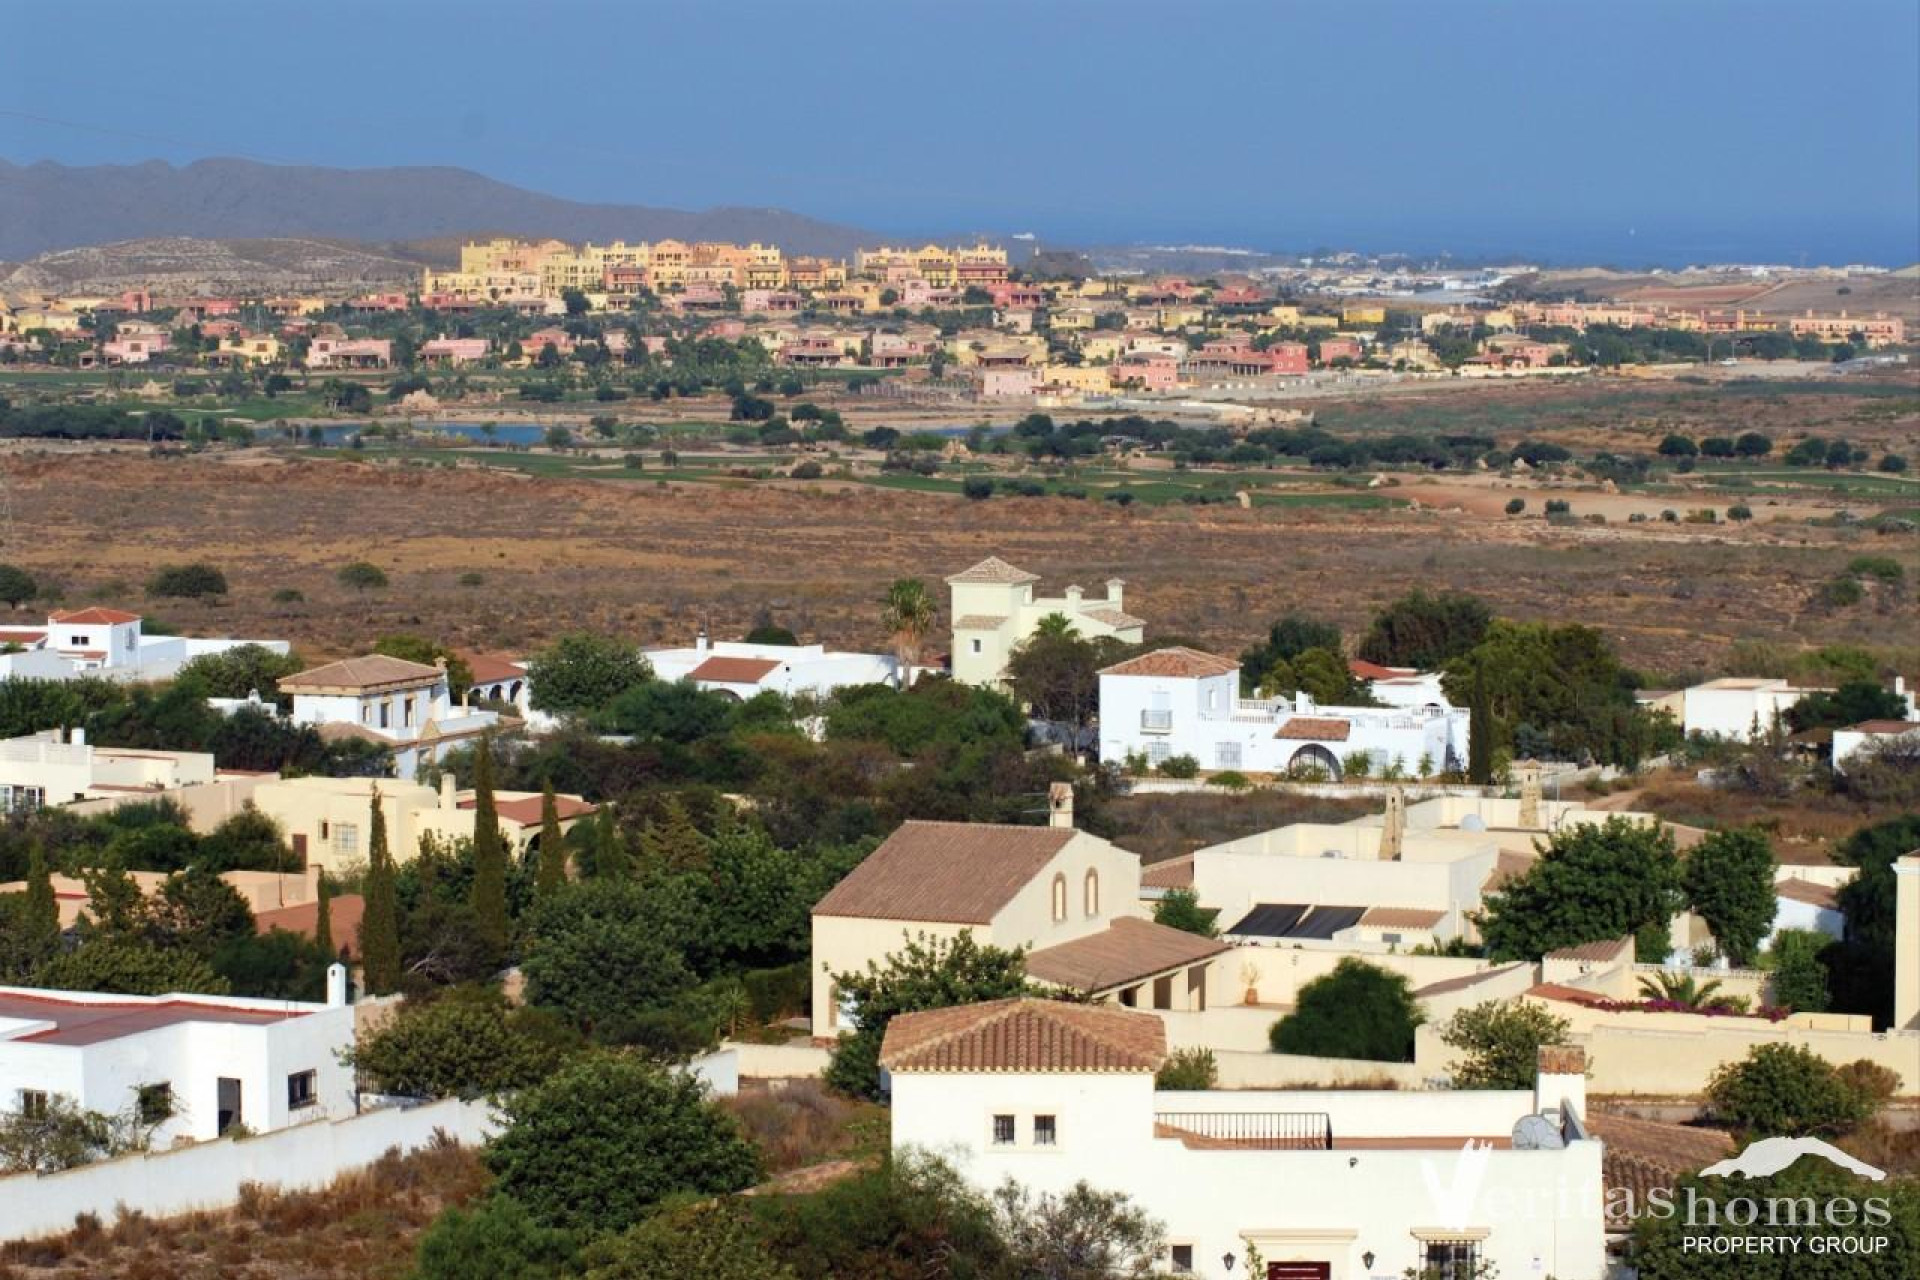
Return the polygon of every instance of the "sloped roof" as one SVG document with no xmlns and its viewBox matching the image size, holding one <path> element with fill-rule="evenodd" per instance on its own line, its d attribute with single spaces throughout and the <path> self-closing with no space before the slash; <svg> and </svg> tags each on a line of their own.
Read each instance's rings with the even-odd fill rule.
<svg viewBox="0 0 1920 1280">
<path fill-rule="evenodd" d="M 1332 717 L 1316 717 L 1292 716 L 1282 723 L 1273 735 L 1277 739 L 1323 741 L 1346 741 L 1349 737 L 1352 726 L 1350 721 Z"/>
<path fill-rule="evenodd" d="M 1536 862 L 1537 858 L 1509 850 L 1502 850 L 1497 854 L 1495 865 L 1480 887 L 1481 896 L 1503 889 L 1511 881 L 1526 874 Z"/>
<path fill-rule="evenodd" d="M 486 684 L 525 679 L 526 671 L 522 661 L 502 656 L 463 652 L 462 656 L 467 664 L 474 684 Z"/>
<path fill-rule="evenodd" d="M 1084 616 L 1091 618 L 1117 630 L 1123 630 L 1144 627 L 1145 621 L 1119 609 L 1108 606 L 1089 608 L 1082 611 Z"/>
<path fill-rule="evenodd" d="M 1775 896 L 1830 909 L 1837 906 L 1837 892 L 1834 888 L 1796 877 L 1792 877 L 1775 882 Z"/>
<path fill-rule="evenodd" d="M 365 904 L 364 896 L 357 894 L 343 894 L 331 898 L 329 905 L 329 928 L 335 946 L 349 958 L 357 960 L 361 956 L 359 939 Z M 257 911 L 254 917 L 256 933 L 264 935 L 278 928 L 313 940 L 317 932 L 318 900 L 297 905 Z"/>
<path fill-rule="evenodd" d="M 1603 1143 L 1603 1177 L 1609 1209 L 1625 1201 L 1611 1193 L 1622 1187 L 1633 1191 L 1633 1203 L 1645 1204 L 1648 1193 L 1656 1187 L 1672 1189 L 1683 1174 L 1690 1174 L 1733 1153 L 1736 1145 L 1730 1135 L 1721 1130 L 1670 1124 L 1590 1109 L 1584 1118 L 1588 1131 Z"/>
<path fill-rule="evenodd" d="M 1190 853 L 1144 867 L 1141 876 L 1141 884 L 1143 888 L 1171 889 L 1192 887 L 1194 876 L 1194 856 Z"/>
<path fill-rule="evenodd" d="M 113 625 L 141 621 L 141 615 L 99 607 L 90 607 L 76 611 L 56 612 L 50 615 L 50 621 L 55 623 L 91 625 Z"/>
<path fill-rule="evenodd" d="M 1596 941 L 1558 949 L 1546 953 L 1546 959 L 1592 962 L 1610 962 L 1632 953 L 1633 941 L 1631 935 L 1619 938 Z"/>
<path fill-rule="evenodd" d="M 966 570 L 948 577 L 945 581 L 950 584 L 980 583 L 1010 585 L 1018 585 L 1040 581 L 1039 576 L 1020 569 L 997 557 L 989 557 Z"/>
<path fill-rule="evenodd" d="M 1230 949 L 1226 943 L 1136 917 L 1117 918 L 1103 931 L 1029 953 L 1025 966 L 1030 978 L 1086 992 L 1102 991 L 1201 961 Z"/>
<path fill-rule="evenodd" d="M 1205 678 L 1238 672 L 1238 664 L 1231 660 L 1184 646 L 1174 646 L 1152 651 L 1102 669 L 1099 675 L 1187 678 Z"/>
<path fill-rule="evenodd" d="M 815 915 L 986 925 L 1077 833 L 1076 829 L 908 820 L 814 906 Z"/>
<path fill-rule="evenodd" d="M 708 658 L 688 674 L 688 680 L 720 683 L 757 684 L 767 675 L 781 666 L 781 662 L 770 659 L 715 656 Z"/>
<path fill-rule="evenodd" d="M 953 628 L 957 631 L 997 631 L 1007 620 L 1005 616 L 985 615 L 963 615 L 955 620 Z"/>
<path fill-rule="evenodd" d="M 1415 990 L 1415 998 L 1424 998 L 1469 989 L 1520 967 L 1525 962 L 1514 962 L 1495 968 L 1470 973 L 1428 984 Z"/>
<path fill-rule="evenodd" d="M 282 691 L 340 689 L 364 691 L 386 687 L 422 684 L 439 680 L 445 675 L 440 668 L 382 654 L 370 654 L 361 657 L 346 659 L 303 671 L 280 679 L 278 685 Z"/>
<path fill-rule="evenodd" d="M 1349 672 L 1356 678 L 1370 681 L 1388 679 L 1401 679 L 1419 674 L 1417 668 L 1399 668 L 1387 666 L 1356 658 L 1348 661 Z"/>
<path fill-rule="evenodd" d="M 1867 734 L 1880 735 L 1898 735 L 1920 730 L 1920 721 L 1915 721 L 1896 719 L 1874 719 L 1847 726 L 1850 730 Z"/>
<path fill-rule="evenodd" d="M 1446 913 L 1440 910 L 1377 906 L 1368 908 L 1358 923 L 1368 926 L 1390 928 L 1430 929 L 1444 918 Z"/>
<path fill-rule="evenodd" d="M 1011 999 L 898 1015 L 889 1022 L 879 1059 L 890 1072 L 1001 1072 L 1034 1073 L 1089 1072 L 1153 1072 L 1166 1057 L 1165 1036 L 1161 1020 L 1153 1015 L 1113 1007 L 1028 998 Z"/>
</svg>

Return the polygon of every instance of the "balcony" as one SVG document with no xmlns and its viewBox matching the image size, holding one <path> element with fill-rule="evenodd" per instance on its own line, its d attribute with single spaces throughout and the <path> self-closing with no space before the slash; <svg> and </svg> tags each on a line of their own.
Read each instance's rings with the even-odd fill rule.
<svg viewBox="0 0 1920 1280">
<path fill-rule="evenodd" d="M 1168 1112 L 1155 1114 L 1155 1137 L 1177 1138 L 1190 1148 L 1205 1149 L 1326 1151 L 1333 1148 L 1330 1115 L 1322 1112 Z"/>
<path fill-rule="evenodd" d="M 1168 710 L 1142 710 L 1140 728 L 1142 733 L 1170 733 L 1172 725 L 1172 712 Z"/>
</svg>

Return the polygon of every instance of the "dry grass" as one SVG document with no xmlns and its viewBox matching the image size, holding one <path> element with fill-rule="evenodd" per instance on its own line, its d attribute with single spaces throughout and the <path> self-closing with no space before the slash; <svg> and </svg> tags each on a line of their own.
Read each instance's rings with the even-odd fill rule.
<svg viewBox="0 0 1920 1280">
<path fill-rule="evenodd" d="M 775 1089 L 747 1089 L 735 1097 L 721 1099 L 721 1106 L 735 1116 L 760 1152 L 768 1174 L 779 1175 L 803 1167 L 850 1158 L 858 1159 L 881 1152 L 888 1143 L 889 1124 L 887 1110 L 874 1104 L 852 1100 L 830 1092 L 817 1080 L 803 1080 Z"/>
<path fill-rule="evenodd" d="M 1654 813 L 1671 822 L 1712 829 L 1756 825 L 1770 834 L 1778 862 L 1815 866 L 1830 861 L 1832 847 L 1864 826 L 1899 816 L 1899 809 L 1870 807 L 1849 796 L 1830 794 L 1811 787 L 1798 787 L 1785 797 L 1756 795 L 1749 792 L 1701 785 L 1685 773 L 1670 771 L 1657 775 L 1630 796 L 1630 808 Z"/>
<path fill-rule="evenodd" d="M 64 591 L 66 601 L 141 605 L 140 586 L 158 565 L 205 558 L 225 570 L 233 587 L 227 602 L 147 601 L 148 612 L 187 634 L 283 636 L 316 658 L 356 651 L 380 633 L 420 630 L 469 648 L 522 651 L 566 630 L 592 628 L 648 642 L 687 641 L 705 618 L 718 634 L 740 634 L 765 610 L 801 634 L 856 648 L 885 645 L 878 599 L 892 577 L 938 578 L 993 553 L 1045 575 L 1048 590 L 1124 576 L 1129 610 L 1149 619 L 1151 636 L 1180 636 L 1235 654 L 1287 609 L 1306 608 L 1358 633 L 1379 606 L 1416 586 L 1472 590 L 1512 617 L 1596 624 L 1617 642 L 1630 662 L 1661 672 L 1708 666 L 1739 637 L 1795 644 L 1880 641 L 1920 619 L 1910 601 L 1860 605 L 1833 617 L 1807 612 L 1812 593 L 1861 549 L 1886 550 L 1867 534 L 1802 526 L 1556 526 L 1434 510 L 1371 512 L 1318 508 L 1142 507 L 1044 498 L 971 503 L 954 497 L 872 489 L 837 492 L 512 477 L 500 473 L 316 461 L 235 466 L 209 458 L 14 454 L 6 463 L 16 527 L 34 531 L 9 556 Z M 382 566 L 393 582 L 387 591 L 355 593 L 334 581 L 338 566 L 362 558 Z M 302 603 L 275 603 L 280 588 L 301 591 Z M 482 587 L 459 586 L 467 572 L 482 574 Z"/>
<path fill-rule="evenodd" d="M 1115 826 L 1114 843 L 1140 855 L 1143 863 L 1149 865 L 1192 852 L 1199 848 L 1294 823 L 1341 823 L 1379 808 L 1378 801 L 1319 797 L 1283 791 L 1257 790 L 1236 794 L 1224 792 L 1132 795 L 1111 801 L 1106 812 Z"/>
<path fill-rule="evenodd" d="M 0 1246 L 0 1280 L 331 1280 L 396 1279 L 408 1272 L 419 1232 L 446 1206 L 465 1203 L 482 1193 L 489 1180 L 476 1151 L 449 1144 L 430 1146 L 403 1157 L 395 1150 L 368 1168 L 343 1175 L 323 1191 L 285 1192 L 250 1184 L 234 1209 L 158 1220 L 123 1210 L 110 1224 L 84 1214 L 66 1236 Z"/>
</svg>

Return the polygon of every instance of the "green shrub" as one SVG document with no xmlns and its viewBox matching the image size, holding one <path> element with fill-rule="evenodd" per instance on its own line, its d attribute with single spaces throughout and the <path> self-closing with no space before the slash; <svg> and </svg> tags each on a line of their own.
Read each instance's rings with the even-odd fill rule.
<svg viewBox="0 0 1920 1280">
<path fill-rule="evenodd" d="M 221 571 L 203 562 L 195 562 L 189 564 L 165 567 L 156 572 L 146 586 L 148 596 L 174 598 L 198 598 L 228 594 L 228 583 Z"/>
<path fill-rule="evenodd" d="M 1184 754 L 1170 757 L 1159 765 L 1158 770 L 1164 776 L 1176 779 L 1191 779 L 1197 777 L 1199 770 L 1198 760 L 1194 756 Z"/>
<path fill-rule="evenodd" d="M 1216 1088 L 1218 1075 L 1216 1057 L 1210 1049 L 1194 1047 L 1176 1050 L 1166 1060 L 1156 1074 L 1155 1088 L 1161 1090 L 1192 1091 L 1210 1090 Z"/>
<path fill-rule="evenodd" d="M 1212 775 L 1207 779 L 1208 785 L 1236 792 L 1247 790 L 1252 784 L 1245 774 L 1235 770 L 1223 770 Z"/>
<path fill-rule="evenodd" d="M 1854 558 L 1847 566 L 1847 572 L 1856 577 L 1871 577 L 1887 583 L 1896 583 L 1904 579 L 1904 567 L 1891 557 L 1867 555 Z"/>
<path fill-rule="evenodd" d="M 1414 1033 L 1422 1017 L 1406 977 L 1350 957 L 1341 959 L 1333 971 L 1300 987 L 1293 1012 L 1273 1024 L 1268 1037 L 1274 1052 L 1317 1056 L 1397 1062 L 1412 1061 Z"/>
<path fill-rule="evenodd" d="M 380 568 L 368 561 L 356 561 L 343 566 L 336 572 L 336 579 L 343 585 L 356 590 L 373 590 L 386 588 L 389 584 L 388 575 Z"/>
<path fill-rule="evenodd" d="M 1505 505 L 1505 514 L 1510 515 L 1519 515 L 1526 509 L 1526 499 L 1516 497 L 1509 500 Z"/>
</svg>

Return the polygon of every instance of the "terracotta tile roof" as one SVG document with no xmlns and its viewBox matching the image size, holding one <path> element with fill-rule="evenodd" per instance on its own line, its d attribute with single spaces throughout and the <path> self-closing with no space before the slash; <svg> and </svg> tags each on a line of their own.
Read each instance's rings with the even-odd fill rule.
<svg viewBox="0 0 1920 1280">
<path fill-rule="evenodd" d="M 1858 723 L 1847 727 L 1853 731 L 1869 734 L 1884 735 L 1897 735 L 1920 730 L 1920 721 L 1914 721 L 1890 719 L 1875 719 Z"/>
<path fill-rule="evenodd" d="M 350 958 L 357 960 L 360 956 L 359 937 L 365 902 L 360 894 L 344 894 L 331 898 L 329 905 L 329 925 L 334 944 Z M 256 932 L 264 936 L 276 928 L 312 939 L 317 931 L 318 905 L 317 901 L 256 912 L 254 917 Z"/>
<path fill-rule="evenodd" d="M 1354 677 L 1365 680 L 1399 679 L 1419 674 L 1416 668 L 1398 668 L 1385 666 L 1356 658 L 1348 661 L 1349 671 Z"/>
<path fill-rule="evenodd" d="M 1834 888 L 1796 877 L 1792 877 L 1775 882 L 1775 896 L 1826 908 L 1834 908 L 1837 904 L 1837 892 Z"/>
<path fill-rule="evenodd" d="M 1554 950 L 1545 954 L 1545 959 L 1582 961 L 1587 962 L 1608 962 L 1632 955 L 1633 941 L 1631 935 L 1619 938 L 1591 942 Z"/>
<path fill-rule="evenodd" d="M 1673 1189 L 1681 1175 L 1692 1173 L 1733 1153 L 1736 1144 L 1724 1131 L 1657 1122 L 1592 1110 L 1585 1117 L 1586 1128 L 1603 1143 L 1603 1182 L 1607 1192 L 1606 1203 L 1611 1209 L 1629 1203 L 1615 1192 L 1622 1187 L 1633 1192 L 1631 1203 L 1645 1205 L 1648 1192 L 1656 1188 Z"/>
<path fill-rule="evenodd" d="M 1082 614 L 1117 630 L 1121 630 L 1144 627 L 1145 621 L 1112 607 L 1096 607 L 1082 610 Z"/>
<path fill-rule="evenodd" d="M 99 625 L 113 625 L 141 621 L 141 615 L 99 607 L 91 607 L 75 611 L 57 612 L 50 614 L 50 622 L 66 624 Z"/>
<path fill-rule="evenodd" d="M 525 667 L 521 661 L 500 656 L 469 653 L 464 653 L 460 656 L 466 661 L 474 684 L 490 684 L 525 679 L 526 675 Z"/>
<path fill-rule="evenodd" d="M 324 741 L 335 741 L 353 739 L 390 747 L 398 745 L 396 740 L 383 735 L 369 727 L 351 722 L 325 722 L 315 726 L 316 731 Z"/>
<path fill-rule="evenodd" d="M 719 683 L 757 684 L 767 675 L 781 666 L 781 662 L 770 659 L 714 656 L 708 658 L 690 672 L 687 678 L 696 682 L 703 681 Z"/>
<path fill-rule="evenodd" d="M 341 689 L 364 691 L 427 684 L 442 678 L 444 674 L 439 668 L 382 654 L 369 654 L 316 667 L 279 679 L 278 686 L 283 691 Z"/>
<path fill-rule="evenodd" d="M 1027 1073 L 1156 1071 L 1166 1056 L 1165 1035 L 1159 1017 L 1109 1006 L 1079 1004 L 1030 998 L 1011 999 L 900 1015 L 889 1021 L 879 1061 L 891 1072 L 1006 1072 Z"/>
<path fill-rule="evenodd" d="M 1520 967 L 1523 962 L 1514 962 L 1506 965 L 1438 981 L 1419 988 L 1414 993 L 1417 999 L 1466 990 Z"/>
<path fill-rule="evenodd" d="M 217 997 L 163 998 L 154 1000 L 130 999 L 123 1001 L 72 1001 L 53 995 L 31 995 L 12 991 L 0 992 L 0 1018 L 53 1022 L 55 1026 L 48 1030 L 15 1038 L 17 1042 L 74 1045 L 94 1044 L 162 1027 L 192 1022 L 211 1022 L 244 1025 L 265 1025 L 305 1015 L 309 1010 L 244 1008 L 220 1004 Z"/>
<path fill-rule="evenodd" d="M 1139 918 L 1121 916 L 1101 932 L 1029 953 L 1026 963 L 1027 975 L 1041 981 L 1086 992 L 1099 992 L 1199 962 L 1229 949 L 1226 943 Z"/>
<path fill-rule="evenodd" d="M 1101 675 L 1186 678 L 1203 678 L 1238 672 L 1238 664 L 1231 660 L 1183 646 L 1175 646 L 1150 652 L 1100 670 Z"/>
<path fill-rule="evenodd" d="M 996 630 L 1007 621 L 1007 617 L 990 615 L 963 615 L 955 620 L 954 629 L 958 631 L 991 631 Z"/>
<path fill-rule="evenodd" d="M 542 821 L 542 799 L 539 795 L 496 800 L 496 814 L 502 819 L 526 828 L 538 827 Z M 562 822 L 597 812 L 597 806 L 574 796 L 556 795 L 556 814 Z M 464 810 L 473 810 L 478 802 L 471 795 L 458 801 L 457 808 Z"/>
<path fill-rule="evenodd" d="M 1194 858 L 1191 853 L 1142 868 L 1141 883 L 1143 888 L 1171 889 L 1192 887 L 1194 875 Z"/>
<path fill-rule="evenodd" d="M 908 820 L 813 907 L 817 915 L 986 925 L 1077 833 L 1076 829 Z"/>
<path fill-rule="evenodd" d="M 1394 928 L 1430 929 L 1444 919 L 1446 912 L 1438 910 L 1386 907 L 1369 907 L 1358 923 L 1367 926 Z"/>
<path fill-rule="evenodd" d="M 1479 888 L 1482 896 L 1500 890 L 1511 881 L 1529 871 L 1537 859 L 1528 855 L 1502 849 L 1497 855 L 1495 866 Z"/>
<path fill-rule="evenodd" d="M 1608 998 L 1593 991 L 1558 983 L 1538 983 L 1521 994 L 1533 998 L 1585 1005 L 1603 1004 Z"/>
<path fill-rule="evenodd" d="M 1338 718 L 1293 716 L 1282 723 L 1273 735 L 1277 739 L 1335 741 L 1346 741 L 1349 737 L 1352 726 L 1350 721 Z"/>
<path fill-rule="evenodd" d="M 950 584 L 981 583 L 1016 585 L 1040 581 L 1039 576 L 1020 569 L 996 557 L 990 557 L 964 571 L 948 577 L 945 581 Z"/>
</svg>

